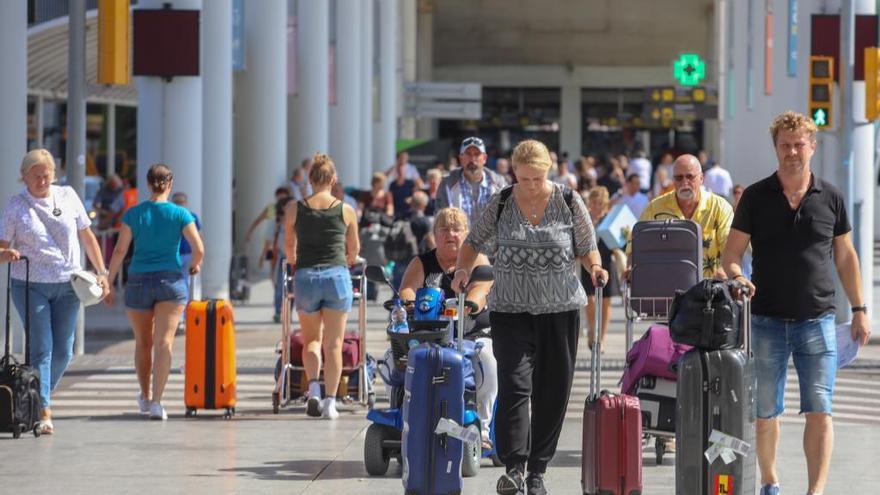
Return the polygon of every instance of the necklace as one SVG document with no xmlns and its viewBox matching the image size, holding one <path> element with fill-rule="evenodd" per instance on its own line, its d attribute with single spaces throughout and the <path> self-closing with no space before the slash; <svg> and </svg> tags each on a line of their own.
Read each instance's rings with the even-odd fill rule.
<svg viewBox="0 0 880 495">
<path fill-rule="evenodd" d="M 53 208 L 52 212 L 53 216 L 59 217 L 62 213 L 61 209 L 59 208 L 58 208 L 54 195 L 53 196 Z"/>
</svg>

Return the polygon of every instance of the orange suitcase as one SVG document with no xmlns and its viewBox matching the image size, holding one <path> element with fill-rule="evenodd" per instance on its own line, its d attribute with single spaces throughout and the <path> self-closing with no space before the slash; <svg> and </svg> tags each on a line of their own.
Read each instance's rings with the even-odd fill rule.
<svg viewBox="0 0 880 495">
<path fill-rule="evenodd" d="M 228 419 L 234 415 L 236 400 L 236 374 L 235 337 L 232 306 L 226 300 L 191 301 L 186 308 L 185 404 L 187 417 L 195 416 L 197 409 L 225 409 L 224 417 Z"/>
</svg>

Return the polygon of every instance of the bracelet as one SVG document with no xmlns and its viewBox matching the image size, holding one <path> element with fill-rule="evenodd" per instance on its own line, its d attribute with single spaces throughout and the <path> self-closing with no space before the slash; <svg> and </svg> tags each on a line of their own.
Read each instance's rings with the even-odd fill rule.
<svg viewBox="0 0 880 495">
<path fill-rule="evenodd" d="M 594 266 L 599 266 L 601 270 L 602 266 L 603 265 L 596 263 L 594 263 L 590 265 L 591 270 Z"/>
<path fill-rule="evenodd" d="M 732 280 L 735 280 L 739 278 L 747 278 L 742 274 L 738 274 L 733 277 Z"/>
<path fill-rule="evenodd" d="M 110 272 L 109 271 L 106 267 L 105 269 L 97 272 L 97 275 L 106 277 L 109 276 Z"/>
<path fill-rule="evenodd" d="M 453 278 L 460 272 L 464 272 L 466 276 L 467 274 L 468 276 L 469 271 L 463 268 L 460 268 L 456 270 L 455 271 L 453 274 Z"/>
</svg>

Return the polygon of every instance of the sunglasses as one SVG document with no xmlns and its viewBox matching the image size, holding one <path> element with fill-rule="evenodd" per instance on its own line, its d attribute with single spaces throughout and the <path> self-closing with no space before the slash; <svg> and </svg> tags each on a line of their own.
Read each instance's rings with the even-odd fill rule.
<svg viewBox="0 0 880 495">
<path fill-rule="evenodd" d="M 483 140 L 477 137 L 469 137 L 471 138 L 466 138 L 462 143 L 462 147 L 473 146 L 471 145 L 480 147 L 484 145 L 484 144 Z"/>
<path fill-rule="evenodd" d="M 681 182 L 685 180 L 690 181 L 694 181 L 698 176 L 699 175 L 691 174 L 686 174 L 682 175 L 680 174 L 678 175 L 674 175 L 673 178 L 676 182 Z"/>
</svg>

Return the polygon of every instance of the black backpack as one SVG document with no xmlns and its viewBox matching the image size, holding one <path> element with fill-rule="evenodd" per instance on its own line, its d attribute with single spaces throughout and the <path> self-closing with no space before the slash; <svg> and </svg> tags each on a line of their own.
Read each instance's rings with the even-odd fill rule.
<svg viewBox="0 0 880 495">
<path fill-rule="evenodd" d="M 391 227 L 389 233 L 384 242 L 384 249 L 386 258 L 396 263 L 407 262 L 418 253 L 418 244 L 414 235 L 409 220 L 395 220 Z"/>
<path fill-rule="evenodd" d="M 496 214 L 496 224 L 500 219 L 501 215 L 513 191 L 513 185 L 504 188 L 499 192 L 500 198 L 498 208 Z M 565 202 L 572 214 L 573 217 L 574 213 L 574 192 L 571 188 L 563 187 L 563 197 Z"/>
</svg>

